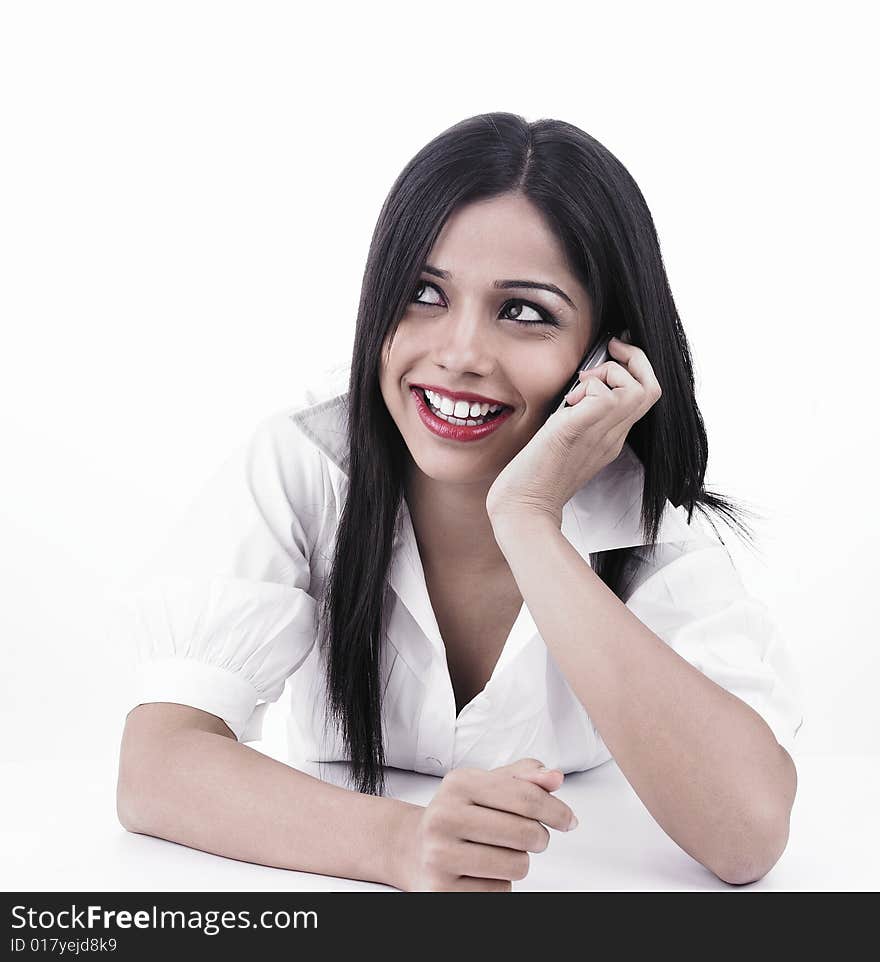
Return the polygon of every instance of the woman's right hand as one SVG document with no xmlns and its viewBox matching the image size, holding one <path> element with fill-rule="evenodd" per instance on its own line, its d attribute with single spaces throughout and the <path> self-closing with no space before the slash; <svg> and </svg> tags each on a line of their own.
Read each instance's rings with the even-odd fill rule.
<svg viewBox="0 0 880 962">
<path fill-rule="evenodd" d="M 561 786 L 564 776 L 560 771 L 541 772 L 542 761 L 525 757 L 512 764 L 488 771 L 474 768 L 453 769 L 443 779 L 432 801 L 418 812 L 406 828 L 404 879 L 404 891 L 511 891 L 513 881 L 524 879 L 530 868 L 529 852 L 542 853 L 550 842 L 546 825 L 562 831 L 570 830 L 574 814 L 564 802 L 550 794 Z"/>
</svg>

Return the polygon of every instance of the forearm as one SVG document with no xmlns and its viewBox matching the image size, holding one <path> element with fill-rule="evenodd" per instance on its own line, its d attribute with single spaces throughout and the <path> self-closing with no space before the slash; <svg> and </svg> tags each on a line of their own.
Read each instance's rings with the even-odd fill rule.
<svg viewBox="0 0 880 962">
<path fill-rule="evenodd" d="M 495 524 L 497 539 L 545 643 L 576 696 L 584 706 L 624 775 L 657 822 L 684 850 L 725 880 L 744 883 L 761 877 L 776 862 L 787 844 L 789 816 L 796 789 L 796 770 L 763 719 L 752 708 L 711 681 L 652 632 L 610 591 L 549 518 L 519 518 Z"/>
<path fill-rule="evenodd" d="M 152 835 L 218 855 L 274 867 L 375 882 L 402 887 L 402 831 L 421 807 L 394 799 L 367 795 L 332 785 L 286 765 L 228 737 L 208 731 L 185 730 L 165 740 L 153 761 L 121 790 L 120 813 L 125 812 L 124 826 L 132 831 Z"/>
</svg>

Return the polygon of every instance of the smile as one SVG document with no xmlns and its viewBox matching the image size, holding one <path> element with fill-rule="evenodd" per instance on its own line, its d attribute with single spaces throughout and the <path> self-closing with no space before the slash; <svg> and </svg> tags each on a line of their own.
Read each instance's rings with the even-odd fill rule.
<svg viewBox="0 0 880 962">
<path fill-rule="evenodd" d="M 489 414 L 484 418 L 457 419 L 449 415 L 445 415 L 432 409 L 425 396 L 422 388 L 411 388 L 410 392 L 414 399 L 421 422 L 435 435 L 446 439 L 460 441 L 474 441 L 482 439 L 497 430 L 513 412 L 513 408 L 506 408 L 495 414 Z M 476 423 L 466 424 L 467 419 Z"/>
</svg>

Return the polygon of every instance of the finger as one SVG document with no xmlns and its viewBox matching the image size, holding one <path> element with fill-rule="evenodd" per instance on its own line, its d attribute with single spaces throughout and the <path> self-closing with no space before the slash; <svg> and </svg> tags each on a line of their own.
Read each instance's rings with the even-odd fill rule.
<svg viewBox="0 0 880 962">
<path fill-rule="evenodd" d="M 639 383 L 627 368 L 613 359 L 593 368 L 577 373 L 582 382 L 589 378 L 601 380 L 609 389 L 624 389 L 629 390 L 638 389 Z"/>
<path fill-rule="evenodd" d="M 612 388 L 610 388 L 600 376 L 583 375 L 582 384 L 585 390 L 585 396 L 601 396 L 610 395 Z"/>
<path fill-rule="evenodd" d="M 459 826 L 457 834 L 460 839 L 478 843 L 537 853 L 544 851 L 549 844 L 550 836 L 547 828 L 538 821 L 508 812 L 497 811 L 477 805 L 466 805 L 459 817 Z"/>
<path fill-rule="evenodd" d="M 589 389 L 591 382 L 605 383 L 592 370 L 588 373 L 580 371 L 578 375 L 580 382 L 564 397 L 569 405 L 575 404 L 590 393 Z M 598 390 L 594 387 L 594 391 L 598 394 Z M 606 393 L 610 390 L 606 387 Z"/>
<path fill-rule="evenodd" d="M 504 880 L 521 880 L 529 873 L 530 859 L 528 852 L 462 840 L 453 844 L 453 848 L 450 856 L 454 864 L 463 875 Z"/>
<path fill-rule="evenodd" d="M 586 389 L 587 385 L 585 383 L 581 383 L 576 386 L 563 398 L 566 405 L 571 406 L 576 405 L 586 394 Z"/>
<path fill-rule="evenodd" d="M 542 788 L 526 780 L 491 771 L 478 773 L 477 777 L 459 780 L 455 786 L 469 802 L 497 810 L 510 812 L 534 819 L 562 831 L 568 831 L 575 813 L 562 801 Z"/>
<path fill-rule="evenodd" d="M 586 397 L 601 397 L 611 395 L 611 390 L 599 376 L 594 376 L 592 369 L 589 373 L 579 372 L 580 382 L 570 393 L 565 396 L 565 402 L 570 406 L 575 406 Z"/>
<path fill-rule="evenodd" d="M 538 785 L 547 791 L 556 791 L 562 784 L 564 780 L 564 774 L 557 770 L 551 770 L 549 771 L 530 771 L 517 773 L 513 773 L 514 777 L 530 781 Z"/>
<path fill-rule="evenodd" d="M 660 386 L 649 360 L 643 351 L 635 345 L 627 343 L 616 338 L 612 338 L 608 345 L 609 349 L 618 365 L 623 367 L 632 377 L 647 393 L 652 394 L 659 392 Z"/>
<path fill-rule="evenodd" d="M 547 769 L 540 759 L 526 757 L 506 766 L 501 766 L 491 770 L 497 772 L 501 772 L 531 781 L 548 791 L 555 791 L 560 787 L 564 779 L 563 773 L 557 769 Z"/>
<path fill-rule="evenodd" d="M 454 891 L 510 892 L 512 888 L 512 884 L 510 880 L 503 880 L 483 878 L 479 878 L 467 876 L 460 876 L 455 879 L 454 886 Z"/>
<path fill-rule="evenodd" d="M 489 770 L 498 773 L 511 774 L 518 774 L 524 772 L 536 772 L 544 768 L 544 764 L 542 760 L 532 757 L 524 757 L 518 759 L 514 762 L 503 766 L 499 766 Z"/>
</svg>

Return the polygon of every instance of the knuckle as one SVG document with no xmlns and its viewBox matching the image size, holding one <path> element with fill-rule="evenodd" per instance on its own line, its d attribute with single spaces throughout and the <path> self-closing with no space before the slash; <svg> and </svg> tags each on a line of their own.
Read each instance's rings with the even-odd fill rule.
<svg viewBox="0 0 880 962">
<path fill-rule="evenodd" d="M 532 844 L 528 846 L 529 850 L 538 853 L 545 851 L 549 845 L 550 837 L 549 831 L 540 823 L 536 823 L 536 826 L 532 833 Z"/>
<path fill-rule="evenodd" d="M 517 802 L 522 806 L 528 816 L 537 812 L 540 799 L 546 794 L 540 789 L 531 783 L 520 781 L 520 785 L 517 786 L 516 793 Z"/>
<path fill-rule="evenodd" d="M 536 834 L 532 826 L 526 825 L 520 829 L 516 847 L 523 851 L 532 850 L 535 846 Z"/>
<path fill-rule="evenodd" d="M 515 858 L 513 864 L 513 873 L 511 877 L 512 880 L 523 880 L 527 875 L 530 868 L 530 857 L 528 853 L 524 852 L 518 854 Z"/>
<path fill-rule="evenodd" d="M 530 825 L 526 825 L 523 829 L 521 834 L 520 843 L 517 847 L 524 851 L 528 851 L 537 853 L 544 851 L 549 843 L 549 833 L 539 822 L 533 821 Z"/>
</svg>

